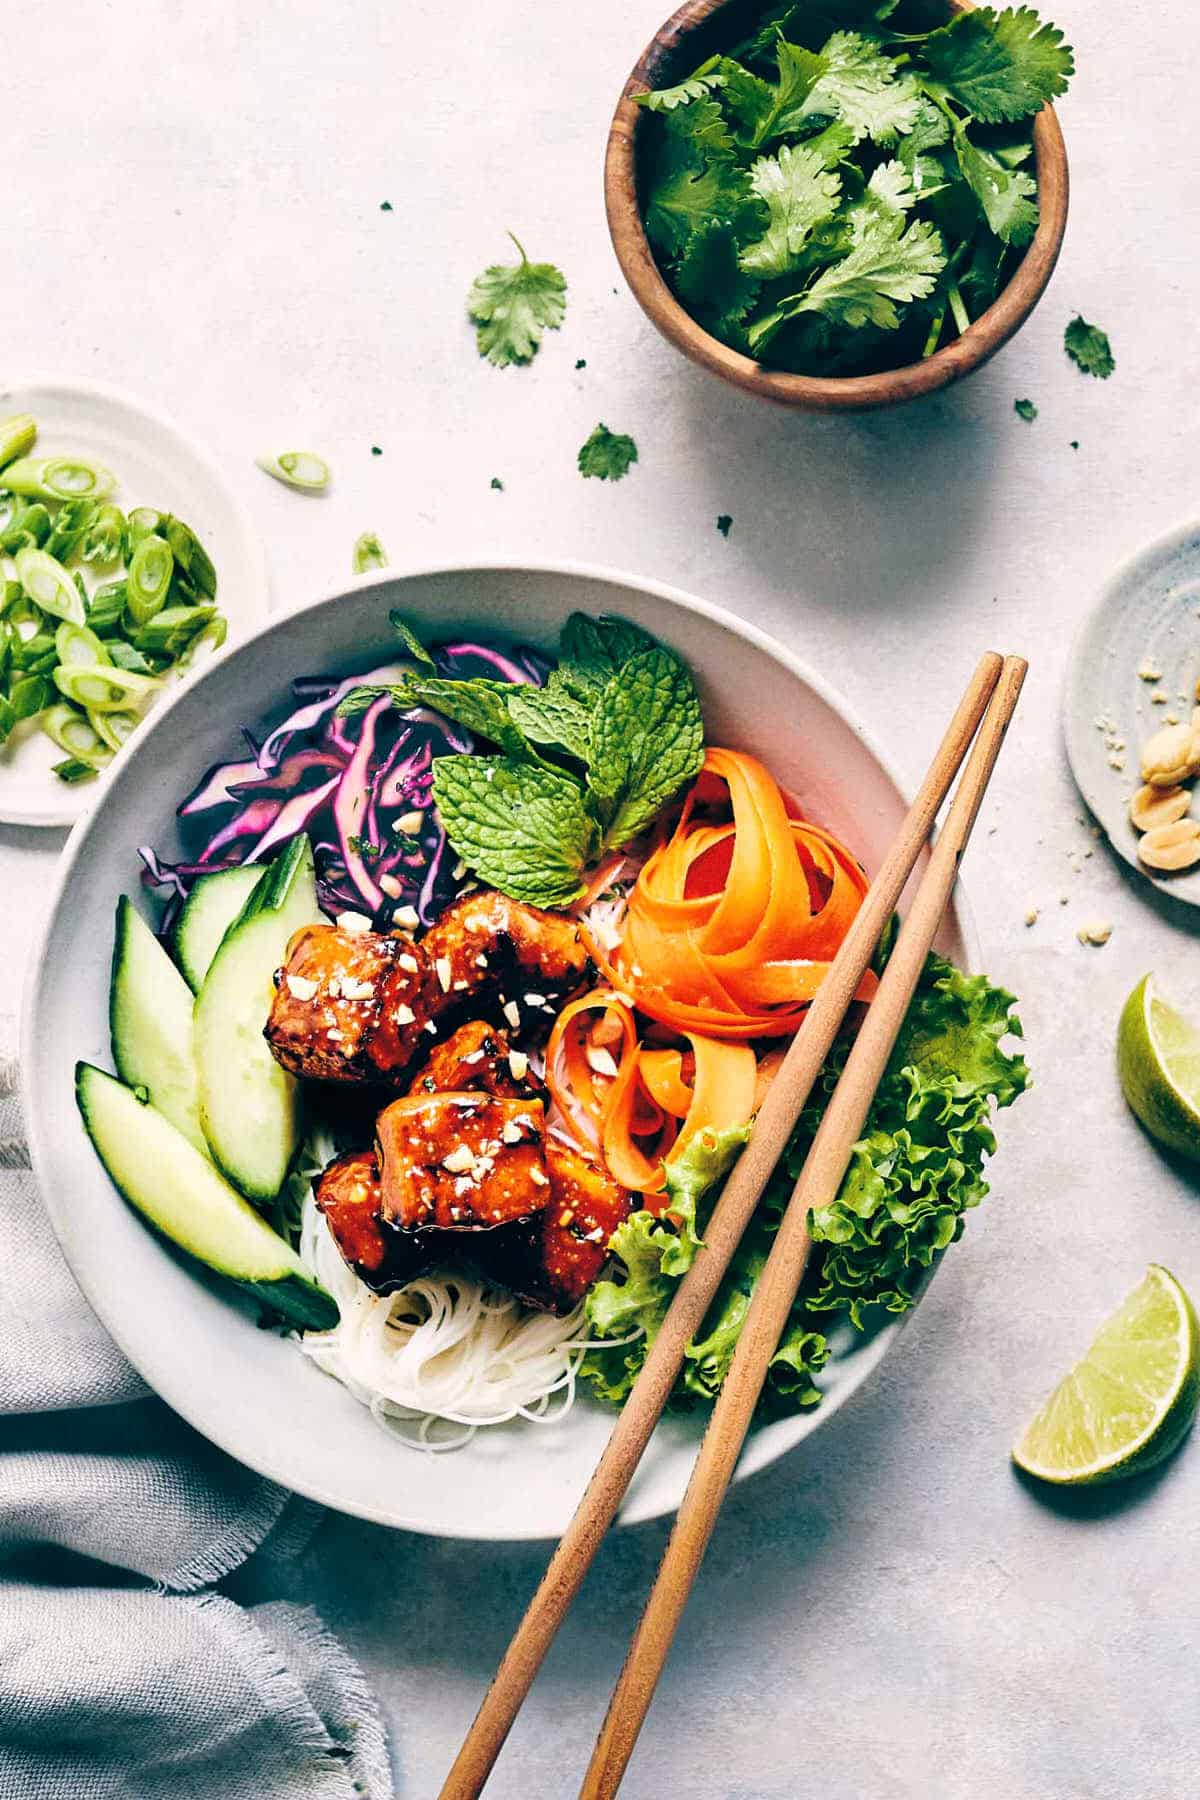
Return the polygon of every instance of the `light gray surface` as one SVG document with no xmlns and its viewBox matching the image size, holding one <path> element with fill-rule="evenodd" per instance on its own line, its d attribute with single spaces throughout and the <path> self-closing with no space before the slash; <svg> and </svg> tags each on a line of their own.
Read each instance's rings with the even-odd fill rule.
<svg viewBox="0 0 1200 1800">
<path fill-rule="evenodd" d="M 0 339 L 24 361 L 128 384 L 241 467 L 282 597 L 311 595 L 345 570 L 356 533 L 377 528 L 396 562 L 501 551 L 622 563 L 736 606 L 828 672 L 916 776 L 950 694 L 985 644 L 1030 654 L 1033 674 L 968 873 L 992 972 L 1019 990 L 1039 1086 L 1007 1120 L 993 1192 L 880 1375 L 811 1447 L 734 1494 L 625 1789 L 631 1800 L 1083 1800 L 1172 1800 L 1193 1793 L 1200 1446 L 1151 1484 L 1078 1516 L 1022 1489 L 1006 1467 L 1007 1446 L 1033 1403 L 1152 1257 L 1200 1290 L 1197 1194 L 1139 1135 L 1115 1091 L 1110 1046 L 1121 999 L 1146 966 L 1200 1003 L 1193 938 L 1091 845 L 1064 768 L 1055 709 L 1070 635 L 1113 563 L 1196 508 L 1194 92 L 1172 8 L 1056 6 L 1082 68 L 1063 115 L 1076 193 L 1060 273 L 1022 337 L 966 387 L 897 415 L 823 421 L 761 411 L 685 364 L 654 335 L 620 285 L 604 230 L 599 188 L 604 129 L 619 84 L 659 17 L 659 0 L 587 8 L 521 4 L 131 5 L 71 14 L 36 0 L 21 15 L 25 77 L 8 85 L 6 122 L 20 161 L 7 201 Z M 531 1549 L 479 1550 L 331 1522 L 295 1582 L 369 1666 L 389 1706 L 404 1794 L 430 1797 L 542 1563 Z M 650 1525 L 608 1546 L 489 1792 L 501 1799 L 568 1797 L 664 1534 Z M 460 308 L 469 278 L 504 251 L 505 224 L 569 274 L 568 322 L 529 370 L 497 373 L 476 359 Z M 0 1010 L 12 1011 L 55 839 L 1 833 L 7 939 Z M 253 452 L 310 445 L 335 463 L 338 488 L 321 502 L 288 495 L 250 467 Z M 616 489 L 577 478 L 573 452 L 598 419 L 636 436 L 643 460 Z M 1109 328 L 1119 367 L 1107 385 L 1084 380 L 1061 354 L 1061 328 L 1076 308 Z M 1114 922 L 1106 949 L 1082 949 L 1073 933 L 1087 917 Z M 1032 427 L 1011 412 L 1026 394 L 1041 408 Z"/>
</svg>

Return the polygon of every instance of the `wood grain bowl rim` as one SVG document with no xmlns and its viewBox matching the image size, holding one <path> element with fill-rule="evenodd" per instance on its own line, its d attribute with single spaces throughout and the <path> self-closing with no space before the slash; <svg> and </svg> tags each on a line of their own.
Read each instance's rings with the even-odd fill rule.
<svg viewBox="0 0 1200 1800">
<path fill-rule="evenodd" d="M 961 336 L 924 360 L 879 373 L 841 377 L 813 377 L 769 369 L 710 335 L 679 303 L 659 269 L 645 231 L 637 189 L 637 132 L 646 113 L 634 97 L 659 84 L 664 67 L 675 60 L 684 41 L 702 24 L 737 0 L 686 0 L 650 41 L 626 82 L 610 127 L 604 171 L 605 205 L 614 251 L 634 297 L 660 332 L 693 361 L 752 395 L 781 405 L 817 411 L 863 410 L 906 401 L 941 389 L 981 366 L 1017 332 L 1043 295 L 1060 253 L 1068 213 L 1069 175 L 1065 144 L 1054 109 L 1047 104 L 1034 120 L 1033 133 L 1040 219 L 1033 239 L 1004 290 Z M 952 12 L 969 10 L 972 0 L 948 0 Z"/>
</svg>

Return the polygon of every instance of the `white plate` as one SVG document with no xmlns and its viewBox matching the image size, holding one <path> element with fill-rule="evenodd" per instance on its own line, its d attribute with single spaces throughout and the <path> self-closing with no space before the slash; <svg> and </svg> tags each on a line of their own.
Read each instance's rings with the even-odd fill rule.
<svg viewBox="0 0 1200 1800">
<path fill-rule="evenodd" d="M 243 508 L 207 454 L 183 437 L 172 423 L 125 394 L 88 382 L 32 378 L 0 385 L 0 418 L 22 413 L 32 414 L 40 426 L 35 454 L 57 455 L 77 451 L 105 464 L 119 479 L 116 501 L 126 510 L 143 504 L 176 514 L 194 529 L 213 560 L 218 579 L 218 603 L 228 619 L 230 641 L 240 638 L 266 617 L 269 581 L 264 553 Z M 37 729 L 21 728 L 0 751 L 0 821 L 36 826 L 68 826 L 93 806 L 108 776 L 71 787 L 51 772 L 64 753 Z M 0 555 L 0 574 L 13 575 L 12 566 Z"/>
<path fill-rule="evenodd" d="M 109 1066 L 107 987 L 113 911 L 119 894 L 137 891 L 137 846 L 148 841 L 172 855 L 176 839 L 174 808 L 208 765 L 238 750 L 238 730 L 286 702 L 292 676 L 363 669 L 395 652 L 386 613 L 397 605 L 427 638 L 480 631 L 553 645 L 569 611 L 617 612 L 633 619 L 686 655 L 699 680 L 710 738 L 760 754 L 809 814 L 845 837 L 871 869 L 877 866 L 905 810 L 898 785 L 842 701 L 784 649 L 733 617 L 666 587 L 591 569 L 505 566 L 382 576 L 277 620 L 182 689 L 116 766 L 95 810 L 72 834 L 25 1000 L 22 1055 L 30 1141 L 39 1184 L 69 1262 L 96 1312 L 146 1380 L 197 1429 L 249 1466 L 306 1495 L 365 1518 L 438 1535 L 499 1539 L 540 1538 L 563 1531 L 605 1440 L 612 1414 L 584 1402 L 558 1428 L 521 1424 L 480 1432 L 468 1449 L 435 1457 L 392 1441 L 344 1388 L 315 1369 L 291 1343 L 257 1329 L 251 1312 L 168 1252 L 114 1192 L 81 1128 L 73 1098 L 73 1066 L 78 1057 Z M 882 1357 L 900 1327 L 895 1320 L 866 1336 L 841 1327 L 818 1410 L 753 1431 L 739 1472 L 757 1470 L 816 1432 Z M 674 1509 L 686 1484 L 702 1420 L 667 1419 L 657 1432 L 622 1508 L 623 1521 L 640 1521 Z M 959 895 L 941 941 L 948 954 L 970 967 L 975 936 Z"/>
<path fill-rule="evenodd" d="M 1137 860 L 1138 837 L 1127 816 L 1130 797 L 1140 784 L 1139 749 L 1144 740 L 1166 723 L 1169 714 L 1184 722 L 1191 717 L 1200 665 L 1200 524 L 1182 528 L 1148 546 L 1118 568 L 1105 587 L 1076 638 L 1064 693 L 1064 732 L 1075 784 L 1118 855 L 1144 878 L 1187 905 L 1200 906 L 1200 866 L 1178 875 L 1157 876 Z M 1143 666 L 1161 671 L 1161 680 L 1143 680 L 1137 673 Z M 1151 696 L 1160 691 L 1168 698 L 1157 705 Z M 1124 762 L 1124 768 L 1114 768 L 1110 757 Z"/>
</svg>

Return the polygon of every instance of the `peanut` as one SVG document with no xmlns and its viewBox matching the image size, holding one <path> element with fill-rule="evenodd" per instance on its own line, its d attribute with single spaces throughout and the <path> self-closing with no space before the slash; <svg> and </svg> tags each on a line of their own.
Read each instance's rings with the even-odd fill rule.
<svg viewBox="0 0 1200 1800">
<path fill-rule="evenodd" d="M 1138 857 L 1147 867 L 1164 872 L 1177 872 L 1188 868 L 1200 861 L 1200 823 L 1190 817 L 1168 824 L 1160 825 L 1147 832 L 1138 845 Z"/>
<path fill-rule="evenodd" d="M 1156 787 L 1175 787 L 1196 774 L 1200 768 L 1200 738 L 1195 735 L 1191 723 L 1164 726 L 1143 744 L 1140 755 L 1142 780 L 1146 783 Z"/>
<path fill-rule="evenodd" d="M 1187 814 L 1190 808 L 1191 792 L 1183 787 L 1160 787 L 1147 784 L 1137 790 L 1131 798 L 1129 812 L 1131 822 L 1140 832 L 1147 832 L 1157 827 L 1174 824 Z"/>
</svg>

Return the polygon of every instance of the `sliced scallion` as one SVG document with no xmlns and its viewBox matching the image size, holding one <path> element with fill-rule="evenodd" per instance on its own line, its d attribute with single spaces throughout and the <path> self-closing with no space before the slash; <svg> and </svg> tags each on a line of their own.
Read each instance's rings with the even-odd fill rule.
<svg viewBox="0 0 1200 1800">
<path fill-rule="evenodd" d="M 142 538 L 154 533 L 161 535 L 164 517 L 157 509 L 149 507 L 136 507 L 127 514 L 127 533 L 128 551 L 130 555 Z"/>
<path fill-rule="evenodd" d="M 189 526 L 172 515 L 164 515 L 158 533 L 165 538 L 173 553 L 177 568 L 182 570 L 197 593 L 208 599 L 216 598 L 216 571 L 205 549 Z"/>
<path fill-rule="evenodd" d="M 380 541 L 376 533 L 364 532 L 355 543 L 353 557 L 354 573 L 361 573 L 385 567 L 387 563 L 387 558 Z"/>
<path fill-rule="evenodd" d="M 179 668 L 191 669 L 204 655 L 216 653 L 226 642 L 228 628 L 227 621 L 223 615 L 217 614 L 196 635 L 177 659 Z"/>
<path fill-rule="evenodd" d="M 58 626 L 55 635 L 55 648 L 61 666 L 93 668 L 112 664 L 109 651 L 96 634 L 86 626 L 65 622 Z"/>
<path fill-rule="evenodd" d="M 97 765 L 71 757 L 52 765 L 52 772 L 65 783 L 74 784 L 95 778 L 100 771 Z"/>
<path fill-rule="evenodd" d="M 78 548 L 98 511 L 98 504 L 90 499 L 64 502 L 59 508 L 44 546 L 48 553 L 65 562 Z"/>
<path fill-rule="evenodd" d="M 117 480 L 110 470 L 90 459 L 80 457 L 33 458 L 25 456 L 4 469 L 4 484 L 10 491 L 40 500 L 106 499 L 115 491 Z"/>
<path fill-rule="evenodd" d="M 138 716 L 132 712 L 89 712 L 86 717 L 96 733 L 111 750 L 117 751 L 139 723 Z"/>
<path fill-rule="evenodd" d="M 15 560 L 17 576 L 29 598 L 45 612 L 72 623 L 83 625 L 85 616 L 84 602 L 70 576 L 60 563 L 40 549 L 31 546 L 16 551 Z"/>
<path fill-rule="evenodd" d="M 4 468 L 18 458 L 26 458 L 35 445 L 37 433 L 36 420 L 30 415 L 13 415 L 0 420 L 0 468 Z"/>
<path fill-rule="evenodd" d="M 60 703 L 45 709 L 39 720 L 41 729 L 56 745 L 70 756 L 96 767 L 110 759 L 111 752 L 84 714 L 72 706 Z"/>
<path fill-rule="evenodd" d="M 51 519 L 47 508 L 40 501 L 23 506 L 0 536 L 0 548 L 14 556 L 19 549 L 43 546 L 51 533 Z"/>
<path fill-rule="evenodd" d="M 328 464 L 314 453 L 306 451 L 285 451 L 273 457 L 257 458 L 257 466 L 284 484 L 302 492 L 321 493 L 327 489 L 331 480 L 331 471 Z"/>
<path fill-rule="evenodd" d="M 136 648 L 146 654 L 165 654 L 177 655 L 218 616 L 215 608 L 195 606 L 172 606 L 163 609 L 145 624 L 132 633 L 132 640 Z"/>
<path fill-rule="evenodd" d="M 8 698 L 18 720 L 24 720 L 34 716 L 48 706 L 53 696 L 53 687 L 46 675 L 25 675 L 11 684 Z"/>
<path fill-rule="evenodd" d="M 87 624 L 96 634 L 104 635 L 116 632 L 119 628 L 125 612 L 127 600 L 127 588 L 125 580 L 121 579 L 96 588 L 91 595 L 87 611 Z"/>
<path fill-rule="evenodd" d="M 141 706 L 161 685 L 160 679 L 139 674 L 108 665 L 100 667 L 59 666 L 53 670 L 53 680 L 65 698 L 92 711 L 128 711 L 131 701 Z"/>
<path fill-rule="evenodd" d="M 118 506 L 111 502 L 99 506 L 86 529 L 81 546 L 81 557 L 86 564 L 104 567 L 117 560 L 122 554 L 125 540 L 126 522 L 124 514 Z"/>
<path fill-rule="evenodd" d="M 174 568 L 174 556 L 167 541 L 155 532 L 141 538 L 132 555 L 126 579 L 128 614 L 136 626 L 143 626 L 159 612 L 165 604 Z"/>
<path fill-rule="evenodd" d="M 0 533 L 6 531 L 15 521 L 19 514 L 23 510 L 24 504 L 20 497 L 4 490 L 0 495 Z"/>
</svg>

